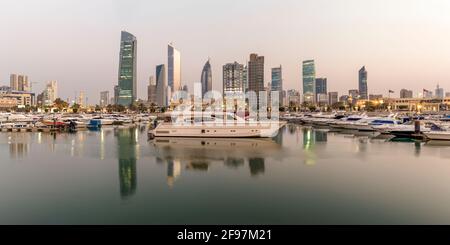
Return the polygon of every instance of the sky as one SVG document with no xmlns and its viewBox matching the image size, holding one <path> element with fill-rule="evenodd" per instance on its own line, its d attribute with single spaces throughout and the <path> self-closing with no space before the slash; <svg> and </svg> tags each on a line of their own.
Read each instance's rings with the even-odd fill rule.
<svg viewBox="0 0 450 245">
<path fill-rule="evenodd" d="M 155 74 L 155 65 L 167 63 L 167 43 L 172 42 L 181 53 L 182 65 L 182 82 L 192 89 L 194 82 L 199 82 L 204 63 L 210 58 L 213 72 L 213 89 L 222 90 L 222 65 L 236 61 L 244 64 L 249 58 L 250 52 L 265 56 L 265 83 L 270 82 L 270 68 L 282 65 L 283 69 L 284 88 L 301 90 L 301 61 L 309 59 L 315 59 L 317 77 L 328 77 L 328 91 L 337 91 L 342 94 L 358 87 L 358 71 L 363 65 L 367 67 L 369 94 L 386 94 L 390 88 L 398 94 L 401 88 L 413 89 L 416 94 L 425 88 L 432 91 L 438 84 L 450 93 L 450 1 L 446 0 L 190 0 L 168 0 L 162 1 L 134 0 L 0 0 L 0 85 L 9 85 L 9 74 L 14 73 L 29 75 L 35 92 L 41 92 L 47 80 L 58 80 L 60 98 L 72 100 L 76 92 L 85 91 L 91 104 L 98 103 L 100 91 L 109 90 L 113 95 L 113 87 L 117 84 L 120 37 L 121 29 L 136 35 L 138 42 L 138 98 L 147 98 L 148 77 Z"/>
</svg>

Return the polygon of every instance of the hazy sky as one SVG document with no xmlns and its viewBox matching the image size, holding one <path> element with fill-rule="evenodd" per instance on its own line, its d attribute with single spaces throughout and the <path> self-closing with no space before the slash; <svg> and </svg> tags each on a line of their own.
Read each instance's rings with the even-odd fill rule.
<svg viewBox="0 0 450 245">
<path fill-rule="evenodd" d="M 425 88 L 434 90 L 437 83 L 450 92 L 450 0 L 444 0 L 167 0 L 163 1 L 137 0 L 0 0 L 0 84 L 9 85 L 9 73 L 26 73 L 34 83 L 34 90 L 40 92 L 46 80 L 58 80 L 60 89 L 60 96 L 64 99 L 74 96 L 75 91 L 86 91 L 91 103 L 97 103 L 100 91 L 109 90 L 113 94 L 113 86 L 117 83 L 120 30 L 127 30 L 138 38 L 138 98 L 147 98 L 146 88 L 149 76 L 155 74 L 155 66 L 167 62 L 167 43 L 172 42 L 180 50 L 182 57 L 182 80 L 192 88 L 192 83 L 199 81 L 202 68 L 208 57 L 211 57 L 214 89 L 222 90 L 222 65 L 232 61 L 246 62 L 250 53 L 254 52 L 265 56 L 266 83 L 270 81 L 270 68 L 282 64 L 285 88 L 301 89 L 301 60 L 315 59 L 317 76 L 328 77 L 328 90 L 348 93 L 348 89 L 357 88 L 357 71 L 365 64 L 369 74 L 369 93 L 387 93 L 388 88 L 398 92 L 403 87 L 413 89 L 416 93 Z"/>
</svg>

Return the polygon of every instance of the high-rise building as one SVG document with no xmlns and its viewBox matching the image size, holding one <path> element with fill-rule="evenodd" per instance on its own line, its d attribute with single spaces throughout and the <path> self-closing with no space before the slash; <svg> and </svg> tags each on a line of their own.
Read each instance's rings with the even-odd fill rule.
<svg viewBox="0 0 450 245">
<path fill-rule="evenodd" d="M 31 90 L 30 83 L 28 79 L 28 76 L 24 75 L 12 74 L 10 76 L 10 86 L 12 90 L 17 91 L 30 92 Z"/>
<path fill-rule="evenodd" d="M 259 56 L 256 54 L 250 54 L 250 59 L 248 63 L 248 69 L 247 73 L 248 77 L 248 91 L 257 93 L 256 94 L 256 98 L 252 98 L 252 96 L 249 97 L 249 103 L 254 106 L 258 106 L 255 108 L 259 108 L 259 93 L 260 91 L 264 91 L 264 56 Z"/>
<path fill-rule="evenodd" d="M 100 106 L 102 107 L 107 106 L 110 102 L 109 95 L 109 91 L 104 91 L 100 92 Z"/>
<path fill-rule="evenodd" d="M 119 91 L 119 86 L 117 85 L 115 86 L 114 87 L 114 103 L 112 104 L 118 105 Z"/>
<path fill-rule="evenodd" d="M 48 83 L 47 81 L 46 87 L 42 94 L 42 99 L 41 104 L 49 106 L 53 105 L 53 103 L 58 97 L 58 92 L 57 81 L 49 81 Z"/>
<path fill-rule="evenodd" d="M 314 60 L 307 60 L 303 62 L 302 72 L 303 76 L 303 98 L 304 102 L 309 103 L 315 103 L 315 93 L 316 95 L 315 88 L 316 90 L 315 81 L 316 74 L 315 69 L 315 65 Z"/>
<path fill-rule="evenodd" d="M 439 87 L 439 84 L 438 84 L 435 90 L 435 97 L 439 99 L 443 99 L 444 97 L 444 89 Z"/>
<path fill-rule="evenodd" d="M 412 90 L 402 89 L 400 91 L 400 98 L 413 98 L 413 92 Z"/>
<path fill-rule="evenodd" d="M 150 103 L 158 104 L 157 97 L 157 88 L 156 83 L 153 76 L 150 76 L 149 79 L 149 84 L 147 90 L 148 95 L 147 97 L 147 101 Z"/>
<path fill-rule="evenodd" d="M 225 96 L 229 94 L 236 95 L 242 95 L 245 93 L 244 88 L 244 79 L 243 77 L 244 65 L 235 62 L 233 63 L 229 63 L 223 66 L 223 96 Z"/>
<path fill-rule="evenodd" d="M 279 93 L 279 105 L 282 106 L 283 104 L 283 84 L 282 71 L 282 67 L 281 65 L 278 67 L 272 68 L 271 73 L 272 80 L 271 83 L 271 91 L 275 91 Z"/>
<path fill-rule="evenodd" d="M 359 71 L 359 93 L 360 99 L 365 100 L 369 99 L 368 98 L 368 93 L 367 76 L 367 72 L 364 65 Z"/>
<path fill-rule="evenodd" d="M 168 105 L 167 100 L 168 102 L 168 93 L 167 95 L 168 88 L 170 89 L 167 84 L 166 73 L 165 65 L 161 64 L 156 67 L 156 95 L 157 93 L 156 100 L 158 105 L 164 107 Z"/>
<path fill-rule="evenodd" d="M 317 78 L 315 81 L 315 98 L 317 102 L 323 104 L 327 104 L 328 102 L 327 82 L 327 78 Z"/>
<path fill-rule="evenodd" d="M 329 92 L 328 95 L 328 104 L 331 105 L 332 105 L 338 102 L 338 92 Z"/>
<path fill-rule="evenodd" d="M 202 93 L 202 97 L 204 97 L 206 93 L 212 90 L 212 73 L 211 68 L 210 61 L 208 58 L 208 60 L 204 66 L 201 75 L 201 79 Z"/>
<path fill-rule="evenodd" d="M 178 91 L 182 89 L 181 84 L 181 56 L 180 52 L 176 49 L 174 47 L 171 43 L 168 46 L 168 85 L 171 89 L 172 93 Z"/>
<path fill-rule="evenodd" d="M 128 106 L 132 104 L 137 98 L 137 42 L 136 37 L 129 33 L 122 30 L 121 35 L 120 53 L 119 62 L 119 71 L 118 88 L 118 92 L 117 103 L 124 106 Z"/>
<path fill-rule="evenodd" d="M 85 107 L 87 106 L 86 100 L 85 93 L 86 92 L 82 91 L 78 93 L 80 94 L 79 95 L 77 99 L 77 104 L 81 106 L 80 107 L 84 108 Z"/>
<path fill-rule="evenodd" d="M 244 67 L 243 74 L 243 82 L 244 92 L 247 93 L 249 87 L 248 86 L 248 68 L 247 63 Z"/>
<path fill-rule="evenodd" d="M 446 92 L 445 95 L 446 98 L 450 98 L 450 92 Z"/>
<path fill-rule="evenodd" d="M 10 77 L 10 86 L 11 90 L 16 90 L 16 91 L 20 90 L 17 88 L 19 88 L 18 81 L 18 75 L 16 74 L 11 74 Z"/>
</svg>

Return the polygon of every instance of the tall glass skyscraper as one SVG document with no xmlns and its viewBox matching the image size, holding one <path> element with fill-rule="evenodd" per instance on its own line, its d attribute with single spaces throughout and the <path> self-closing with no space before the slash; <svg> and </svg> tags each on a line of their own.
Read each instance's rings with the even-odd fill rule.
<svg viewBox="0 0 450 245">
<path fill-rule="evenodd" d="M 156 100 L 158 105 L 161 106 L 167 106 L 167 93 L 168 87 L 166 77 L 166 71 L 165 66 L 166 65 L 162 64 L 156 67 Z"/>
<path fill-rule="evenodd" d="M 314 60 L 305 60 L 307 61 L 303 61 L 303 98 L 304 102 L 311 103 L 315 103 L 315 75 L 316 77 L 315 69 L 315 65 Z"/>
<path fill-rule="evenodd" d="M 367 77 L 367 72 L 365 68 L 365 66 L 363 66 L 359 71 L 359 93 L 360 99 L 365 100 L 369 99 L 368 98 L 368 94 Z"/>
<path fill-rule="evenodd" d="M 179 51 L 174 48 L 172 44 L 168 44 L 168 85 L 171 89 L 172 93 L 181 90 L 181 55 Z"/>
<path fill-rule="evenodd" d="M 137 52 L 137 42 L 136 37 L 129 33 L 122 30 L 121 35 L 121 43 L 120 48 L 119 67 L 118 94 L 117 103 L 124 106 L 129 106 L 136 100 L 137 96 L 137 74 L 136 70 L 137 66 L 137 58 L 136 60 Z"/>
<path fill-rule="evenodd" d="M 202 97 L 204 97 L 206 93 L 212 90 L 212 74 L 211 67 L 209 59 L 208 60 L 204 66 L 202 71 L 201 78 L 202 93 Z"/>
<path fill-rule="evenodd" d="M 283 86 L 282 73 L 282 69 L 281 64 L 279 67 L 273 68 L 271 73 L 272 77 L 271 87 L 271 91 L 275 91 L 279 92 L 279 102 L 281 106 L 283 100 L 282 96 Z"/>
</svg>

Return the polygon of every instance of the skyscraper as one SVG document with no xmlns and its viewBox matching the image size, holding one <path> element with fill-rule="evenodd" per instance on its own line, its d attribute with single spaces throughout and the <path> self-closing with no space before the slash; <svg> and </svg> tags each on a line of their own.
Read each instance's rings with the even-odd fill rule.
<svg viewBox="0 0 450 245">
<path fill-rule="evenodd" d="M 100 92 L 100 106 L 103 107 L 109 104 L 110 101 L 109 96 L 109 91 L 104 91 Z"/>
<path fill-rule="evenodd" d="M 30 92 L 31 90 L 30 84 L 28 78 L 29 77 L 25 75 L 11 74 L 10 77 L 10 86 L 12 90 L 17 91 Z"/>
<path fill-rule="evenodd" d="M 49 81 L 48 83 L 47 81 L 46 87 L 43 93 L 43 98 L 42 98 L 44 106 L 45 105 L 53 105 L 53 102 L 58 98 L 58 94 L 57 81 Z"/>
<path fill-rule="evenodd" d="M 156 83 L 153 76 L 150 76 L 149 79 L 149 84 L 147 90 L 148 94 L 147 99 L 148 97 L 148 102 L 151 103 L 158 104 L 157 97 L 157 88 Z"/>
<path fill-rule="evenodd" d="M 435 90 L 435 97 L 439 99 L 443 99 L 444 97 L 444 89 L 439 87 L 439 84 L 438 84 Z"/>
<path fill-rule="evenodd" d="M 168 44 L 168 85 L 171 89 L 172 92 L 177 92 L 175 91 L 181 90 L 181 57 L 180 52 L 176 49 L 174 48 L 172 44 Z"/>
<path fill-rule="evenodd" d="M 248 69 L 247 74 L 248 78 L 248 90 L 251 92 L 255 92 L 256 94 L 256 98 L 249 98 L 249 101 L 251 105 L 257 105 L 258 107 L 256 108 L 259 108 L 259 94 L 260 91 L 264 91 L 264 56 L 259 56 L 256 54 L 250 54 L 250 59 L 248 63 Z"/>
<path fill-rule="evenodd" d="M 365 100 L 369 99 L 368 98 L 368 94 L 367 77 L 367 72 L 365 68 L 365 66 L 363 66 L 359 71 L 359 93 L 360 99 Z"/>
<path fill-rule="evenodd" d="M 223 66 L 223 96 L 226 96 L 228 94 L 239 94 L 243 95 L 245 93 L 244 90 L 244 84 L 243 77 L 244 65 L 235 62 L 233 63 L 229 63 Z"/>
<path fill-rule="evenodd" d="M 19 86 L 18 85 L 18 75 L 16 74 L 11 74 L 10 77 L 10 86 L 11 90 L 15 90 L 17 91 Z"/>
<path fill-rule="evenodd" d="M 167 86 L 166 71 L 165 66 L 166 65 L 162 64 L 156 67 L 156 92 L 157 96 L 156 100 L 158 105 L 161 106 L 167 106 L 167 100 L 168 100 L 167 96 L 168 84 Z"/>
<path fill-rule="evenodd" d="M 318 98 L 324 95 L 326 95 L 328 94 L 327 85 L 327 79 L 325 78 L 317 78 L 316 81 L 316 98 L 317 102 L 319 100 Z"/>
<path fill-rule="evenodd" d="M 315 78 L 316 74 L 315 69 L 315 65 L 314 60 L 305 60 L 307 61 L 303 61 L 303 98 L 304 102 L 311 103 L 315 103 L 315 88 L 316 90 L 315 83 Z"/>
<path fill-rule="evenodd" d="M 212 74 L 211 67 L 209 59 L 208 60 L 204 66 L 202 71 L 201 78 L 202 94 L 202 98 L 208 92 L 212 90 Z"/>
<path fill-rule="evenodd" d="M 132 104 L 137 98 L 137 71 L 136 73 L 137 65 L 137 42 L 136 37 L 129 33 L 122 30 L 121 35 L 121 43 L 120 48 L 119 67 L 118 94 L 117 103 L 124 106 L 128 106 Z"/>
<path fill-rule="evenodd" d="M 281 65 L 278 67 L 272 68 L 272 72 L 271 73 L 272 77 L 271 86 L 271 91 L 275 91 L 279 93 L 279 105 L 281 106 L 283 103 L 283 86 L 282 71 L 282 67 Z"/>
</svg>

